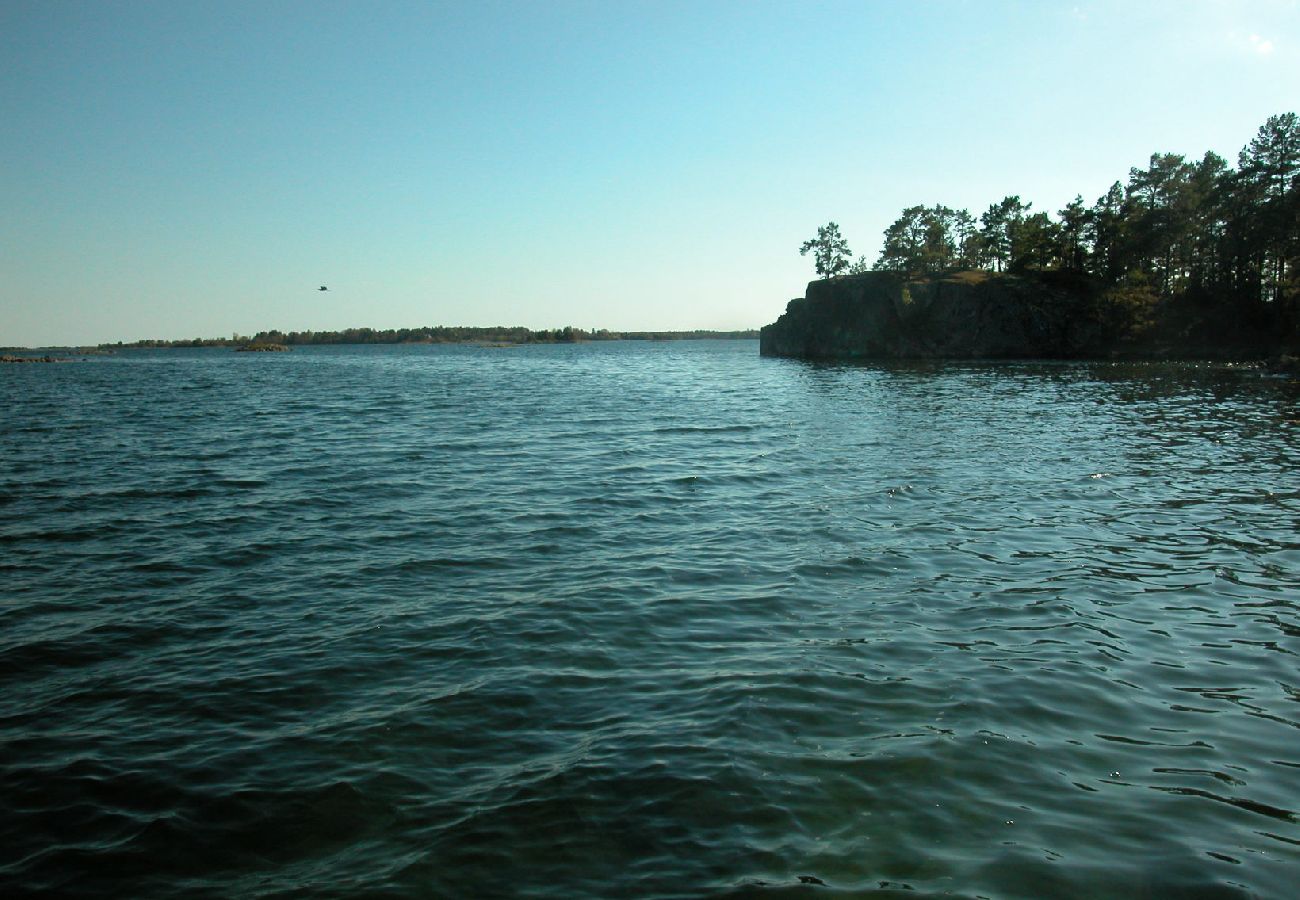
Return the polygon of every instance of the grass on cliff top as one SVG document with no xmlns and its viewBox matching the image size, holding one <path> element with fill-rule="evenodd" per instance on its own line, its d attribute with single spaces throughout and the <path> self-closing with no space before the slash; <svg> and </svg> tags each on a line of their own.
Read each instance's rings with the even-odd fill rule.
<svg viewBox="0 0 1300 900">
<path fill-rule="evenodd" d="M 984 282 L 991 278 L 995 273 L 985 270 L 966 270 L 949 273 L 944 280 L 957 283 L 970 284 L 976 284 Z"/>
</svg>

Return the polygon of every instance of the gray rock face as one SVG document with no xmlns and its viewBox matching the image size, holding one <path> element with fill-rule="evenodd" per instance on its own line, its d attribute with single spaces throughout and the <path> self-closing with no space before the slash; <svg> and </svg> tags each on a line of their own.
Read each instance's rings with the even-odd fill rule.
<svg viewBox="0 0 1300 900">
<path fill-rule="evenodd" d="M 760 332 L 760 352 L 765 355 L 811 358 L 1070 358 L 1106 352 L 1107 335 L 1092 286 L 1078 275 L 1055 272 L 1012 274 L 965 272 L 919 279 L 889 272 L 872 273 L 810 282 L 804 298 L 792 300 L 783 316 Z"/>
</svg>

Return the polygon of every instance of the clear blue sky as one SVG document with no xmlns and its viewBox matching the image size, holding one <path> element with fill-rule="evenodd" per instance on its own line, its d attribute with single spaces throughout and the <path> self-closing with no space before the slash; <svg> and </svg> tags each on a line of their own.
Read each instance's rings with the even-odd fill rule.
<svg viewBox="0 0 1300 900">
<path fill-rule="evenodd" d="M 286 330 L 461 324 L 671 329 L 756 327 L 773 320 L 813 275 L 797 246 L 828 220 L 838 221 L 854 252 L 875 259 L 883 230 L 909 205 L 941 203 L 978 213 L 1008 193 L 1054 213 L 1078 193 L 1090 202 L 1155 152 L 1220 153 L 1231 161 L 1269 115 L 1300 110 L 1300 6 L 1296 0 L 1129 2 L 618 2 L 124 2 L 0 0 L 0 345 L 71 344 Z"/>
</svg>

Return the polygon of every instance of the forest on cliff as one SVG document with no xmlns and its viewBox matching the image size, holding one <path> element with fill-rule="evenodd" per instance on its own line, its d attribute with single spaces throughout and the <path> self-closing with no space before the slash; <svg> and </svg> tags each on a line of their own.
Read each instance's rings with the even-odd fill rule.
<svg viewBox="0 0 1300 900">
<path fill-rule="evenodd" d="M 1146 168 L 1135 168 L 1089 206 L 1080 195 L 1053 216 L 1012 195 L 992 204 L 977 218 L 968 211 L 942 205 L 909 207 L 885 230 L 882 251 L 873 266 L 862 256 L 854 262 L 836 223 L 828 223 L 800 252 L 813 253 L 819 276 L 863 273 L 871 268 L 922 276 L 967 269 L 1017 272 L 1056 270 L 1078 273 L 1091 279 L 1113 304 L 1125 306 L 1137 331 L 1174 318 L 1198 321 L 1202 328 L 1226 327 L 1238 334 L 1268 334 L 1294 347 L 1300 337 L 1300 125 L 1294 112 L 1270 117 L 1239 153 L 1236 168 L 1212 151 L 1195 160 L 1173 153 L 1153 153 Z"/>
</svg>

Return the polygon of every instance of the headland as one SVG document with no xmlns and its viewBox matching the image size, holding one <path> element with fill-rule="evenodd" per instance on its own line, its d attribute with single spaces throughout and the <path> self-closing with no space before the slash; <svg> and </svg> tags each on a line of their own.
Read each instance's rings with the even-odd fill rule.
<svg viewBox="0 0 1300 900">
<path fill-rule="evenodd" d="M 1251 361 L 1283 358 L 1296 351 L 1272 325 L 1268 308 L 1237 307 L 1233 316 L 1223 316 L 1221 308 L 1188 301 L 1159 303 L 1073 270 L 1050 270 L 1001 273 L 974 270 L 917 275 L 881 270 L 809 282 L 805 296 L 791 300 L 781 318 L 760 330 L 760 352 L 765 355 L 819 359 L 895 359 L 918 358 L 988 359 L 1208 359 Z"/>
</svg>

